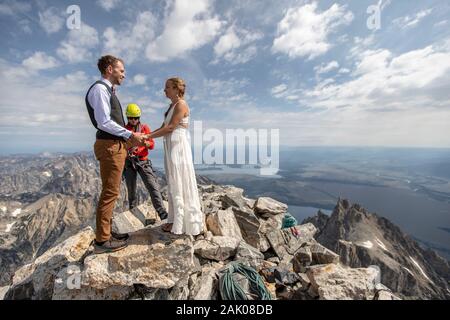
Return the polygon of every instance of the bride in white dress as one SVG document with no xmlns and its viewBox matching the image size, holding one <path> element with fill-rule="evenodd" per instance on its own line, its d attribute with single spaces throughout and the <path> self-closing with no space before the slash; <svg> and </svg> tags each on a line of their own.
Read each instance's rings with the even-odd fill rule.
<svg viewBox="0 0 450 320">
<path fill-rule="evenodd" d="M 164 91 L 166 95 L 172 102 L 169 108 L 165 114 L 165 119 L 161 127 L 148 135 L 148 138 L 154 138 L 163 137 L 165 154 L 164 157 L 165 173 L 168 186 L 168 218 L 167 223 L 163 225 L 162 229 L 167 232 L 171 232 L 175 234 L 186 234 L 195 236 L 203 232 L 203 219 L 193 163 L 189 132 L 188 128 L 190 111 L 188 106 L 184 98 L 185 88 L 185 84 L 183 80 L 179 78 L 169 78 L 166 82 Z"/>
</svg>

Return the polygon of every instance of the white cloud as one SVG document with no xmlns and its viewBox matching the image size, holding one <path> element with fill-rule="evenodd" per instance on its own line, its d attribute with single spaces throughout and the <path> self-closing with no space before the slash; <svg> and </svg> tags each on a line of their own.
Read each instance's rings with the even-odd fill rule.
<svg viewBox="0 0 450 320">
<path fill-rule="evenodd" d="M 287 85 L 283 83 L 283 84 L 278 85 L 274 87 L 270 90 L 271 94 L 276 97 L 280 97 L 283 95 L 280 95 L 288 89 Z"/>
<path fill-rule="evenodd" d="M 32 34 L 32 30 L 30 20 L 24 19 L 20 20 L 19 19 L 18 24 L 19 26 L 22 31 L 27 34 Z"/>
<path fill-rule="evenodd" d="M 141 74 L 137 74 L 132 78 L 131 82 L 131 85 L 145 85 L 147 80 L 147 77 L 145 75 Z"/>
<path fill-rule="evenodd" d="M 320 66 L 316 66 L 314 69 L 316 72 L 316 74 L 322 74 L 327 73 L 335 69 L 339 68 L 339 63 L 336 61 L 332 61 L 327 64 L 321 64 Z"/>
<path fill-rule="evenodd" d="M 24 13 L 30 11 L 32 7 L 30 3 L 18 1 L 6 1 L 2 3 L 0 3 L 0 14 L 13 16 L 17 14 Z"/>
<path fill-rule="evenodd" d="M 296 101 L 299 106 L 299 112 L 281 112 L 278 107 L 269 112 L 272 126 L 280 128 L 282 144 L 303 145 L 346 145 L 389 146 L 450 147 L 450 133 L 448 125 L 450 121 L 450 91 L 450 40 L 441 43 L 399 54 L 386 49 L 366 49 L 355 55 L 356 62 L 348 74 L 348 80 L 342 81 L 331 78 L 322 80 L 318 77 L 315 87 L 309 89 L 301 86 L 297 89 L 281 87 L 274 90 L 278 96 L 291 104 Z M 240 124 L 249 126 L 258 125 L 251 119 L 258 113 L 246 110 L 245 115 L 240 117 Z"/>
<path fill-rule="evenodd" d="M 272 52 L 287 54 L 290 58 L 305 57 L 312 59 L 327 52 L 333 46 L 328 40 L 328 35 L 334 32 L 341 26 L 350 24 L 353 19 L 353 15 L 351 11 L 347 11 L 346 6 L 341 6 L 337 4 L 333 4 L 329 9 L 323 12 L 317 12 L 317 2 L 297 7 L 288 9 L 283 19 L 278 23 L 277 32 L 277 37 L 273 40 Z"/>
<path fill-rule="evenodd" d="M 372 34 L 366 38 L 354 37 L 354 42 L 353 47 L 349 50 L 349 54 L 348 58 L 354 59 L 354 58 L 358 56 L 369 48 L 373 47 L 375 43 L 375 38 L 374 34 Z"/>
<path fill-rule="evenodd" d="M 442 27 L 447 25 L 448 24 L 448 20 L 444 20 L 440 21 L 434 24 L 434 27 Z"/>
<path fill-rule="evenodd" d="M 21 127 L 34 127 L 38 131 L 42 131 L 46 128 L 62 127 L 67 125 L 67 129 L 73 128 L 88 127 L 89 124 L 86 109 L 79 107 L 84 105 L 84 95 L 90 84 L 90 80 L 84 72 L 79 71 L 63 76 L 54 78 L 41 75 L 37 69 L 30 71 L 23 65 L 12 64 L 0 58 L 0 76 L 5 80 L 0 89 L 0 93 L 2 96 L 0 103 L 0 109 L 3 110 L 0 120 L 0 126 L 7 128 L 17 124 L 17 114 L 21 114 Z M 31 78 L 30 72 L 35 72 Z M 37 76 L 40 81 L 35 81 Z M 41 56 L 37 54 L 33 56 Z"/>
<path fill-rule="evenodd" d="M 249 44 L 263 37 L 262 33 L 242 29 L 232 25 L 227 30 L 219 39 L 214 48 L 216 58 L 212 63 L 218 63 L 221 57 L 232 64 L 238 64 L 245 63 L 252 59 L 257 54 L 257 47 Z"/>
<path fill-rule="evenodd" d="M 251 97 L 247 94 L 246 89 L 250 83 L 249 79 L 245 78 L 238 79 L 234 77 L 227 79 L 208 78 L 204 79 L 200 86 L 196 87 L 196 94 L 192 96 L 191 101 L 208 101 L 208 109 L 213 108 L 217 108 L 216 110 L 222 111 L 227 107 L 236 107 L 238 102 L 240 107 L 240 108 L 251 100 Z"/>
<path fill-rule="evenodd" d="M 95 2 L 105 10 L 109 12 L 110 11 L 117 7 L 117 6 L 120 2 L 120 0 L 97 0 L 97 2 Z"/>
<path fill-rule="evenodd" d="M 103 51 L 123 58 L 126 63 L 132 63 L 138 57 L 142 57 L 145 45 L 154 38 L 154 31 L 156 24 L 156 20 L 152 13 L 148 11 L 145 11 L 138 14 L 135 24 L 129 24 L 118 31 L 111 27 L 109 27 L 104 31 L 103 36 L 105 40 Z"/>
<path fill-rule="evenodd" d="M 349 81 L 341 83 L 318 83 L 314 89 L 303 91 L 304 103 L 310 106 L 330 109 L 345 107 L 352 109 L 363 109 L 372 110 L 376 112 L 402 110 L 421 110 L 425 108 L 442 108 L 448 105 L 450 97 L 445 88 L 450 86 L 450 51 L 448 47 L 435 45 L 412 51 L 396 56 L 388 49 L 367 50 L 360 54 L 359 59 L 352 73 L 352 77 Z"/>
<path fill-rule="evenodd" d="M 22 65 L 29 70 L 34 71 L 49 69 L 58 66 L 58 62 L 57 61 L 54 57 L 50 56 L 49 57 L 46 53 L 39 51 L 37 52 L 36 52 L 31 56 L 24 60 L 23 59 Z"/>
<path fill-rule="evenodd" d="M 82 23 L 80 29 L 76 29 L 70 30 L 66 38 L 61 42 L 59 47 L 57 50 L 57 54 L 61 59 L 66 60 L 70 63 L 77 63 L 81 62 L 86 61 L 93 58 L 91 50 L 97 46 L 99 42 L 98 38 L 98 34 L 96 29 L 86 24 Z"/>
<path fill-rule="evenodd" d="M 416 15 L 412 16 L 407 16 L 398 18 L 393 20 L 393 23 L 399 27 L 403 29 L 414 27 L 418 25 L 421 20 L 422 20 L 430 14 L 434 10 L 432 9 L 428 9 L 418 12 Z"/>
<path fill-rule="evenodd" d="M 168 6 L 169 10 L 166 19 L 163 33 L 148 45 L 146 49 L 146 56 L 152 61 L 167 61 L 174 58 L 181 57 L 185 53 L 201 47 L 210 42 L 217 36 L 223 24 L 218 17 L 212 13 L 210 1 L 206 0 L 194 0 L 190 1 L 180 0 L 175 0 L 172 6 Z"/>
<path fill-rule="evenodd" d="M 7 0 L 0 3 L 0 15 L 2 15 L 14 17 L 14 20 L 17 21 L 19 31 L 20 30 L 26 34 L 32 34 L 32 29 L 31 24 L 32 20 L 29 15 L 29 11 L 31 11 L 32 7 L 31 3 L 24 2 L 18 1 L 9 1 Z"/>
<path fill-rule="evenodd" d="M 65 20 L 62 16 L 62 13 L 54 7 L 50 7 L 44 11 L 38 13 L 39 17 L 39 23 L 48 35 L 49 34 L 55 33 L 61 30 L 64 24 Z"/>
<path fill-rule="evenodd" d="M 227 52 L 239 47 L 241 45 L 241 41 L 240 39 L 236 34 L 234 30 L 234 26 L 231 26 L 224 35 L 221 36 L 218 41 L 214 47 L 215 54 L 218 56 L 222 56 Z"/>
</svg>

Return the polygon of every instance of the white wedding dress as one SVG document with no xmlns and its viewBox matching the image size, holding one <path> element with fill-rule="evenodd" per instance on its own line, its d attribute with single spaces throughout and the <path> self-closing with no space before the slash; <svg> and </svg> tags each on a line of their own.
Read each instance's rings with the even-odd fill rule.
<svg viewBox="0 0 450 320">
<path fill-rule="evenodd" d="M 173 223 L 171 232 L 175 234 L 199 235 L 203 230 L 203 219 L 193 163 L 190 139 L 190 134 L 188 129 L 189 117 L 184 117 L 174 131 L 163 137 L 164 147 L 164 160 L 166 180 L 168 185 L 168 223 Z M 170 109 L 164 121 L 166 125 L 170 123 L 176 103 Z"/>
</svg>

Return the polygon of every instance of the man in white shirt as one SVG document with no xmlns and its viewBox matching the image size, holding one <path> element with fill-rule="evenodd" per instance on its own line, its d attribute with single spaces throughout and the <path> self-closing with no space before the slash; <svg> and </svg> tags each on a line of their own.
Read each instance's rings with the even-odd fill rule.
<svg viewBox="0 0 450 320">
<path fill-rule="evenodd" d="M 98 203 L 96 215 L 96 238 L 94 243 L 95 253 L 104 253 L 117 251 L 126 247 L 128 235 L 113 233 L 111 229 L 113 209 L 120 192 L 120 186 L 122 174 L 127 154 L 127 149 L 133 146 L 144 145 L 145 141 L 143 134 L 135 133 L 126 129 L 121 105 L 115 93 L 115 86 L 120 85 L 125 78 L 125 68 L 122 59 L 109 55 L 105 55 L 98 60 L 98 65 L 102 78 L 90 87 L 85 98 L 86 106 L 92 123 L 97 130 L 94 151 L 96 157 L 100 164 L 100 172 L 102 183 L 102 191 Z"/>
</svg>

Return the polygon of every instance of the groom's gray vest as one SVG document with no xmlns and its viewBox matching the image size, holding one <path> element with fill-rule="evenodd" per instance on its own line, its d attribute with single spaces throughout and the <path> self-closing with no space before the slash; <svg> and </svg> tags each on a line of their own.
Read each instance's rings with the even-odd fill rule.
<svg viewBox="0 0 450 320">
<path fill-rule="evenodd" d="M 97 84 L 101 84 L 105 86 L 108 90 L 111 96 L 110 99 L 111 110 L 110 115 L 111 119 L 118 124 L 123 127 L 125 126 L 125 121 L 124 121 L 122 108 L 120 102 L 115 94 L 113 94 L 112 89 L 105 83 L 101 81 L 97 81 L 90 87 L 86 94 L 85 101 L 88 113 L 92 123 L 97 130 L 96 137 L 98 139 L 116 140 L 121 139 L 119 140 L 124 140 L 122 137 L 116 136 L 97 128 L 98 126 L 94 116 L 94 109 L 90 104 L 88 100 L 88 96 L 91 89 Z"/>
</svg>

